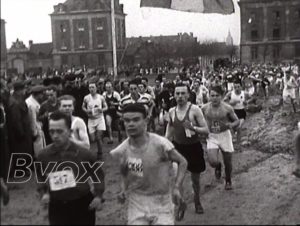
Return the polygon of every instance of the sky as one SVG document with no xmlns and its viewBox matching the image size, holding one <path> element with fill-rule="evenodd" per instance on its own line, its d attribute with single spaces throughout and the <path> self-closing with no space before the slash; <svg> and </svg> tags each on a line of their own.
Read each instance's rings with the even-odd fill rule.
<svg viewBox="0 0 300 226">
<path fill-rule="evenodd" d="M 198 37 L 198 41 L 215 40 L 220 41 L 224 41 L 230 30 L 235 44 L 239 44 L 240 40 L 240 10 L 236 0 L 234 0 L 235 9 L 235 13 L 230 15 L 192 13 L 156 8 L 140 8 L 140 0 L 120 0 L 124 5 L 124 12 L 127 14 L 126 19 L 126 37 L 169 35 L 174 35 L 185 32 L 189 33 L 193 32 L 194 36 Z M 51 29 L 51 22 L 49 14 L 53 13 L 53 6 L 59 3 L 65 2 L 65 0 L 1 0 L 1 18 L 6 21 L 6 37 L 7 47 L 10 48 L 13 42 L 18 38 L 28 46 L 28 41 L 31 40 L 35 43 L 52 42 Z"/>
</svg>

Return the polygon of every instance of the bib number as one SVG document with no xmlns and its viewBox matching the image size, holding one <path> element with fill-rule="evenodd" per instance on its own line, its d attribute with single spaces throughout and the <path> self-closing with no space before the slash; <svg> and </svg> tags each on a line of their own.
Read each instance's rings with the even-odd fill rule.
<svg viewBox="0 0 300 226">
<path fill-rule="evenodd" d="M 221 127 L 219 121 L 214 121 L 212 122 L 211 131 L 213 133 L 220 133 L 221 129 Z"/>
<path fill-rule="evenodd" d="M 143 166 L 142 159 L 132 158 L 128 158 L 127 164 L 128 166 L 129 171 L 134 175 L 139 177 L 143 177 Z"/>
<path fill-rule="evenodd" d="M 74 176 L 73 171 L 69 170 L 62 170 L 64 171 L 59 171 L 51 173 L 49 175 L 50 190 L 53 191 L 57 191 L 69 188 L 76 187 L 75 177 Z"/>
</svg>

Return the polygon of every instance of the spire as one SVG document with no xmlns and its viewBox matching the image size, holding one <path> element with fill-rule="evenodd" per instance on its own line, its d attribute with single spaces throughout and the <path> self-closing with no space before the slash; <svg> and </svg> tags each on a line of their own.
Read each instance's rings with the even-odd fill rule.
<svg viewBox="0 0 300 226">
<path fill-rule="evenodd" d="M 231 46 L 233 45 L 233 39 L 231 35 L 230 29 L 229 28 L 228 33 L 226 40 L 226 45 Z"/>
</svg>

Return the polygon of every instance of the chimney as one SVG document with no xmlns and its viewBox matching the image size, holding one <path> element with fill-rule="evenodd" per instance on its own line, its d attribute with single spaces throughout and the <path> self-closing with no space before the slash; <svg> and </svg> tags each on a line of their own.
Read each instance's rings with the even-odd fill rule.
<svg viewBox="0 0 300 226">
<path fill-rule="evenodd" d="M 29 40 L 29 49 L 30 49 L 33 43 L 33 41 L 31 40 Z"/>
<path fill-rule="evenodd" d="M 193 32 L 190 32 L 190 36 L 193 37 Z"/>
</svg>

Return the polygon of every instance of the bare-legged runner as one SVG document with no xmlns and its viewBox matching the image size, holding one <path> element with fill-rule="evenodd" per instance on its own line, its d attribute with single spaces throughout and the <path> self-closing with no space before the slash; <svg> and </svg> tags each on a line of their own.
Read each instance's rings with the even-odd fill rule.
<svg viewBox="0 0 300 226">
<path fill-rule="evenodd" d="M 237 116 L 234 112 L 234 109 L 229 105 L 222 101 L 223 89 L 219 86 L 215 87 L 211 87 L 210 92 L 210 101 L 202 107 L 203 113 L 205 117 L 208 124 L 209 130 L 209 136 L 207 140 L 207 148 L 208 160 L 210 164 L 215 170 L 215 174 L 217 179 L 221 179 L 222 166 L 219 153 L 221 152 L 222 154 L 225 167 L 225 190 L 232 190 L 231 172 L 232 174 L 232 154 L 234 151 L 231 132 L 230 129 L 235 128 L 239 125 L 240 122 Z"/>
</svg>

